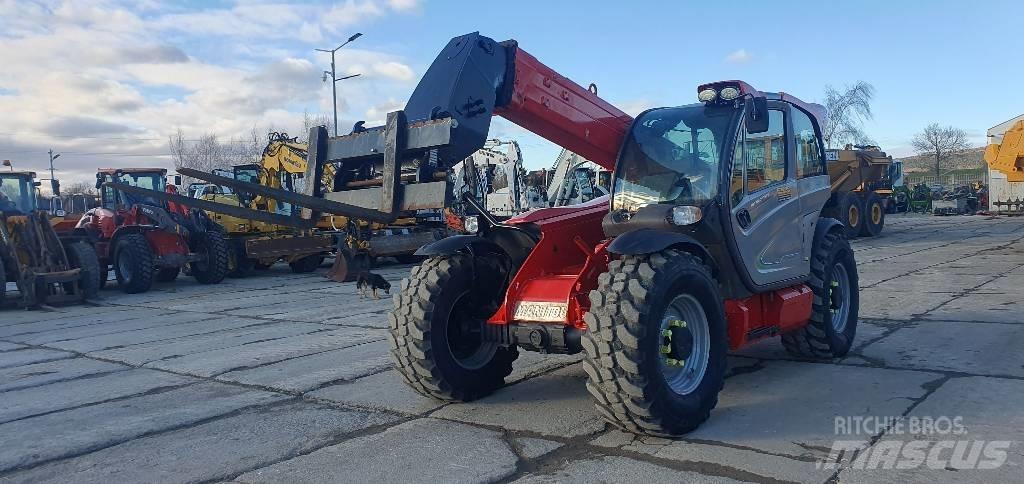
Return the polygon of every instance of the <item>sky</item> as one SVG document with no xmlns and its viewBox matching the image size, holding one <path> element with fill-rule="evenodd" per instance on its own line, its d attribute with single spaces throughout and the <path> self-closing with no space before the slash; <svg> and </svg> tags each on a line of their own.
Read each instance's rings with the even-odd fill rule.
<svg viewBox="0 0 1024 484">
<path fill-rule="evenodd" d="M 632 115 L 650 107 L 693 103 L 698 83 L 739 78 L 764 91 L 785 91 L 810 102 L 820 101 L 828 84 L 838 88 L 862 79 L 875 86 L 874 117 L 864 125 L 869 136 L 892 155 L 911 155 L 911 137 L 932 121 L 965 129 L 976 146 L 985 144 L 985 129 L 1024 112 L 1024 63 L 1015 60 L 1024 49 L 1018 1 L 779 1 L 775 2 L 603 1 L 358 0 L 297 2 L 248 0 L 224 1 L 94 0 L 52 1 L 0 0 L 0 159 L 11 159 L 16 168 L 46 172 L 49 149 L 62 154 L 55 165 L 62 183 L 91 180 L 97 167 L 171 166 L 167 137 L 181 130 L 187 140 L 214 133 L 223 141 L 246 136 L 254 129 L 300 132 L 304 113 L 331 113 L 331 86 L 320 79 L 330 57 L 313 49 L 335 47 L 357 31 L 364 35 L 338 52 L 338 74 L 362 74 L 338 83 L 339 124 L 343 129 L 360 119 L 370 126 L 381 124 L 387 112 L 402 107 L 422 73 L 450 38 L 476 30 L 497 40 L 513 39 L 544 63 L 583 86 L 596 82 L 601 96 Z M 501 119 L 492 124 L 492 136 L 519 141 L 528 168 L 551 166 L 559 148 Z"/>
</svg>

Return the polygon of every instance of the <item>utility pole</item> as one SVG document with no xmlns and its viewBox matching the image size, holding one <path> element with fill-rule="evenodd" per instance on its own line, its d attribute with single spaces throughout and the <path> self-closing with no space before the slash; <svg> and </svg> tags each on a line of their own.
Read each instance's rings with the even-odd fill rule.
<svg viewBox="0 0 1024 484">
<path fill-rule="evenodd" d="M 59 153 L 55 154 L 51 148 L 48 152 L 49 156 L 49 165 L 51 185 L 51 189 L 54 197 L 58 197 L 60 195 L 59 190 L 59 183 L 55 177 L 54 172 L 54 168 L 53 161 L 58 158 L 62 155 Z"/>
<path fill-rule="evenodd" d="M 336 85 L 337 82 L 343 80 L 359 76 L 361 74 L 355 74 L 338 78 L 336 76 L 336 67 L 335 56 L 336 52 L 349 43 L 362 36 L 362 33 L 356 33 L 347 39 L 344 43 L 333 49 L 314 49 L 317 51 L 331 53 L 331 67 L 330 71 L 324 71 L 322 81 L 326 83 L 328 79 L 332 79 L 332 99 L 334 131 L 334 137 L 338 136 L 337 98 Z"/>
</svg>

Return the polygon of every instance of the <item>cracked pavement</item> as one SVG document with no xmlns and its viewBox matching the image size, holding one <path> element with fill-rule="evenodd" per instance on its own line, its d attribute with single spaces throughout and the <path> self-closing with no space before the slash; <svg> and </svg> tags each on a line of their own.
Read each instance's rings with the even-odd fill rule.
<svg viewBox="0 0 1024 484">
<path fill-rule="evenodd" d="M 731 355 L 729 377 L 711 419 L 693 433 L 676 440 L 637 436 L 609 428 L 594 412 L 578 356 L 549 356 L 522 352 L 506 388 L 477 402 L 444 404 L 408 390 L 392 368 L 385 336 L 390 299 L 359 300 L 353 284 L 334 284 L 318 274 L 294 275 L 283 264 L 251 277 L 205 287 L 186 277 L 137 296 L 104 289 L 100 306 L 29 312 L 6 308 L 0 318 L 0 482 L 628 482 L 661 479 L 673 482 L 1018 482 L 1024 463 L 1024 350 L 1024 309 L 1017 300 L 1024 282 L 1024 218 L 905 216 L 891 216 L 881 237 L 854 241 L 861 285 L 860 325 L 854 348 L 847 357 L 831 361 L 798 361 L 786 355 L 777 339 L 764 341 Z M 895 440 L 943 440 L 944 435 L 900 434 L 892 425 L 871 433 L 836 435 L 836 417 L 962 417 L 967 440 L 1012 440 L 1006 464 L 996 469 L 860 469 L 848 463 L 831 469 L 820 465 L 835 440 L 861 440 L 865 450 Z M 394 265 L 375 270 L 397 285 L 410 266 Z"/>
</svg>

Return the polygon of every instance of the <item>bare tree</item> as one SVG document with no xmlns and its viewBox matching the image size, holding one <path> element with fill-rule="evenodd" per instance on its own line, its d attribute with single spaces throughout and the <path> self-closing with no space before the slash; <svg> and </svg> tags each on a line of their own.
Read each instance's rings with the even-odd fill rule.
<svg viewBox="0 0 1024 484">
<path fill-rule="evenodd" d="M 911 143 L 917 154 L 933 156 L 935 163 L 936 182 L 941 176 L 941 162 L 951 156 L 962 152 L 971 148 L 965 130 L 949 126 L 941 126 L 937 123 L 931 123 L 921 132 L 915 135 Z"/>
<path fill-rule="evenodd" d="M 61 188 L 61 192 L 65 195 L 71 196 L 72 195 L 82 195 L 95 196 L 99 194 L 99 191 L 95 188 L 95 184 L 93 183 L 83 181 L 78 181 Z"/>
<path fill-rule="evenodd" d="M 333 133 L 333 122 L 331 116 L 324 114 L 311 114 L 308 112 L 303 112 L 303 132 L 298 134 L 298 139 L 304 142 L 308 141 L 310 129 L 317 126 L 323 126 L 327 129 L 328 133 Z"/>
<path fill-rule="evenodd" d="M 183 133 L 180 129 L 169 138 L 169 148 L 176 167 L 187 167 L 208 173 L 217 168 L 229 168 L 235 161 L 238 155 L 232 147 L 233 143 L 222 144 L 216 134 L 208 133 L 195 140 L 186 140 Z"/>
<path fill-rule="evenodd" d="M 875 90 L 871 84 L 864 81 L 858 81 L 854 84 L 846 87 L 841 91 L 826 85 L 824 102 L 825 112 L 825 119 L 822 128 L 822 136 L 827 147 L 831 148 L 850 143 L 864 144 L 871 143 L 870 139 L 864 132 L 862 127 L 863 121 L 873 118 L 871 106 Z"/>
</svg>

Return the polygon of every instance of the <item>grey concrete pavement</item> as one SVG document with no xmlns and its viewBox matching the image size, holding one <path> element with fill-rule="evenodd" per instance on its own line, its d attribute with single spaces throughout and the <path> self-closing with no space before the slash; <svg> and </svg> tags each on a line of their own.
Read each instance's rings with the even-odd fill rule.
<svg viewBox="0 0 1024 484">
<path fill-rule="evenodd" d="M 607 426 L 593 410 L 578 357 L 522 353 L 505 388 L 472 403 L 445 403 L 414 393 L 392 367 L 385 335 L 390 299 L 359 299 L 352 284 L 330 283 L 319 273 L 295 275 L 283 264 L 248 278 L 205 287 L 186 277 L 136 296 L 104 289 L 102 305 L 33 312 L 0 310 L 0 482 L 650 482 L 1015 482 L 1024 471 L 1024 355 L 1024 310 L 1018 300 L 1024 281 L 1024 218 L 911 216 L 890 217 L 882 237 L 854 240 L 861 282 L 861 323 L 856 344 L 848 357 L 831 361 L 803 362 L 788 356 L 776 339 L 760 342 L 731 356 L 726 386 L 708 422 L 683 438 L 670 440 L 629 434 Z M 949 442 L 954 444 L 938 456 L 943 466 L 887 466 L 892 451 L 914 441 L 928 450 Z M 971 468 L 972 444 L 986 460 L 985 442 L 1011 442 L 1001 466 L 988 470 Z M 911 431 L 900 422 L 959 417 L 963 432 Z M 391 265 L 376 270 L 397 285 L 410 266 Z M 850 428 L 854 417 L 886 418 L 883 425 Z M 833 461 L 834 441 L 848 442 L 855 451 Z"/>
</svg>

